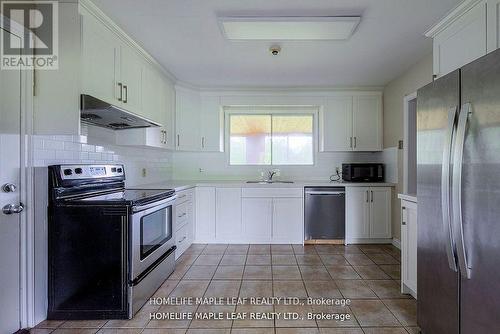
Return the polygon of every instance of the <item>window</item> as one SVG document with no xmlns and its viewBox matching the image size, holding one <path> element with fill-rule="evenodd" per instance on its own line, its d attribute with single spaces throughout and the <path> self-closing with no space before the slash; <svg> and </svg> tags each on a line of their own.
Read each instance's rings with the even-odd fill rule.
<svg viewBox="0 0 500 334">
<path fill-rule="evenodd" d="M 314 111 L 296 110 L 284 107 L 269 109 L 255 109 L 251 110 L 242 108 L 230 107 L 228 112 L 229 120 L 229 161 L 231 165 L 313 165 L 313 151 L 314 145 L 313 140 Z"/>
</svg>

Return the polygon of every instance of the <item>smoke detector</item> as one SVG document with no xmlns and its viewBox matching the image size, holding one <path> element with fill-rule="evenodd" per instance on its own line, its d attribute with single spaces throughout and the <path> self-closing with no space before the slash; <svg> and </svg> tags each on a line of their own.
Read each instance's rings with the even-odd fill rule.
<svg viewBox="0 0 500 334">
<path fill-rule="evenodd" d="M 278 56 L 281 52 L 281 47 L 279 46 L 271 46 L 269 50 L 271 54 L 271 55 L 276 56 Z"/>
</svg>

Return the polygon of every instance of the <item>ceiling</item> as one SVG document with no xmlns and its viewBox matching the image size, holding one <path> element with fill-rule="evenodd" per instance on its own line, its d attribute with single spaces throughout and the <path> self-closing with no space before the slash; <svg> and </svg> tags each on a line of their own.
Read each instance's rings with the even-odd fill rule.
<svg viewBox="0 0 500 334">
<path fill-rule="evenodd" d="M 384 86 L 432 51 L 432 42 L 423 36 L 424 32 L 462 0 L 250 0 L 93 0 L 98 6 L 181 81 L 200 87 L 255 87 Z M 217 22 L 217 15 L 222 16 L 242 15 L 291 16 L 362 15 L 361 23 L 349 41 L 287 41 L 276 43 L 265 41 L 230 41 L 223 38 Z M 272 44 L 279 44 L 283 50 L 279 56 L 271 56 L 268 50 Z"/>
</svg>

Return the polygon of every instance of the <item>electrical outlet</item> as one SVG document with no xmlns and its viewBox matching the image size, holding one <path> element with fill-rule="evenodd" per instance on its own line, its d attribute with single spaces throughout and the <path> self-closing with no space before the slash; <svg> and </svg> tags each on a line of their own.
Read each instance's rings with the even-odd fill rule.
<svg viewBox="0 0 500 334">
<path fill-rule="evenodd" d="M 146 168 L 142 168 L 142 177 L 146 177 L 147 175 L 147 169 Z"/>
</svg>

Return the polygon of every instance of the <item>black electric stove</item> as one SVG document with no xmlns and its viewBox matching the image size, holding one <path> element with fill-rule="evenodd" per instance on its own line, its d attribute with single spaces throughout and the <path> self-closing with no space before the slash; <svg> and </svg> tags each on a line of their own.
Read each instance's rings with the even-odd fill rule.
<svg viewBox="0 0 500 334">
<path fill-rule="evenodd" d="M 48 249 L 49 253 L 48 304 L 48 319 L 61 320 L 122 319 L 131 318 L 172 272 L 175 266 L 175 239 L 172 223 L 174 215 L 175 190 L 125 189 L 125 171 L 123 165 L 55 165 L 49 167 Z"/>
</svg>

